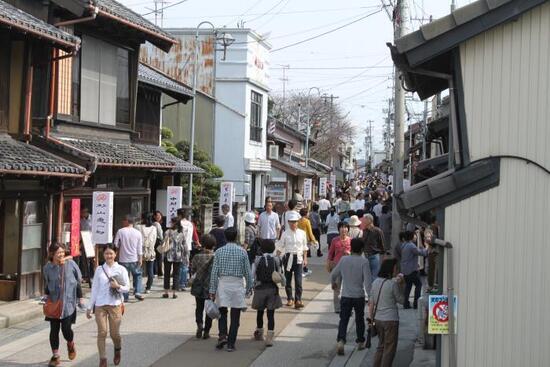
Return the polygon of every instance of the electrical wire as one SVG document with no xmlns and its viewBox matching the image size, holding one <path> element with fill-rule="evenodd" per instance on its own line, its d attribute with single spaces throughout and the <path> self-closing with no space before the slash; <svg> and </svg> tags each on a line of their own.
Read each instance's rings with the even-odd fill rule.
<svg viewBox="0 0 550 367">
<path fill-rule="evenodd" d="M 167 9 L 178 5 L 185 2 L 190 1 L 188 0 L 182 0 L 177 2 L 166 6 L 158 10 L 157 11 L 163 11 Z M 151 11 L 151 12 L 143 14 L 140 15 L 145 16 L 150 15 L 155 13 L 156 11 Z"/>
<path fill-rule="evenodd" d="M 371 90 L 381 85 L 391 79 L 392 78 L 387 78 L 376 84 L 370 87 L 360 91 L 356 93 L 341 100 L 340 102 L 343 102 L 354 98 Z"/>
<path fill-rule="evenodd" d="M 275 13 L 265 22 L 259 26 L 256 27 L 256 29 L 260 29 L 264 27 L 274 19 L 278 15 L 283 11 L 288 4 L 289 4 L 290 0 L 286 0 L 286 1 L 279 10 Z"/>
<path fill-rule="evenodd" d="M 374 12 L 368 14 L 360 18 L 348 23 L 338 27 L 322 33 L 315 36 L 310 37 L 303 40 L 286 45 L 275 49 L 271 50 L 271 54 L 272 53 L 296 46 L 324 36 L 337 31 L 354 24 L 360 21 L 370 17 L 383 11 L 381 7 L 380 9 Z"/>
<path fill-rule="evenodd" d="M 281 3 L 286 0 L 279 0 L 277 3 L 266 12 L 261 14 L 258 16 L 253 18 L 246 21 L 247 22 L 249 23 L 259 19 L 266 15 L 267 15 L 281 4 Z"/>
<path fill-rule="evenodd" d="M 262 0 L 257 0 L 253 5 L 246 9 L 243 13 L 236 16 L 237 17 L 233 19 L 225 24 L 223 27 L 225 27 L 231 23 L 237 20 L 237 21 L 245 15 L 251 10 L 261 3 Z"/>
</svg>

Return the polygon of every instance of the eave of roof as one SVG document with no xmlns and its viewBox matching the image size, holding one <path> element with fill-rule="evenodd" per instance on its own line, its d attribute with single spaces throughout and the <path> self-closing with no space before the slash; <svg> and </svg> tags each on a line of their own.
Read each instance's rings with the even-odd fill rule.
<svg viewBox="0 0 550 367">
<path fill-rule="evenodd" d="M 281 159 L 272 159 L 271 161 L 273 166 L 284 171 L 293 175 L 300 176 L 308 176 L 306 177 L 314 176 L 318 173 L 315 170 L 302 166 L 297 162 Z"/>
<path fill-rule="evenodd" d="M 183 84 L 175 80 L 158 70 L 144 63 L 140 62 L 138 72 L 138 80 L 143 83 L 149 85 L 156 87 L 160 89 L 167 94 L 180 101 L 186 101 L 193 98 L 193 91 Z"/>
<path fill-rule="evenodd" d="M 0 24 L 3 24 L 22 33 L 29 34 L 36 38 L 48 40 L 63 49 L 69 51 L 77 50 L 80 46 L 80 40 L 79 38 L 64 31 L 17 8 L 10 4 L 0 0 Z"/>
<path fill-rule="evenodd" d="M 390 45 L 392 57 L 396 66 L 406 73 L 406 81 L 409 88 L 417 92 L 423 98 L 427 97 L 447 88 L 447 81 L 437 78 L 424 76 L 420 77 L 412 72 L 415 68 L 446 73 L 452 73 L 448 63 L 451 59 L 450 52 L 463 42 L 499 25 L 512 20 L 531 9 L 546 2 L 548 0 L 479 0 L 466 6 L 457 9 L 449 15 L 422 26 L 419 30 L 411 33 L 395 41 L 395 46 Z"/>
</svg>

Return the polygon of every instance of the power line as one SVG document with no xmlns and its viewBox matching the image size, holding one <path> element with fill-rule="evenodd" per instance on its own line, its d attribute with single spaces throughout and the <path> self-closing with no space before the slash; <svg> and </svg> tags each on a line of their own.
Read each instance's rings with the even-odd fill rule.
<svg viewBox="0 0 550 367">
<path fill-rule="evenodd" d="M 365 69 L 386 68 L 393 68 L 393 65 L 383 65 L 379 66 L 373 65 L 375 66 L 355 66 L 327 67 L 289 67 L 285 69 L 296 70 L 361 70 Z M 279 70 L 284 68 L 270 68 L 273 70 Z"/>
<path fill-rule="evenodd" d="M 381 85 L 389 80 L 389 78 L 387 79 L 385 79 L 378 83 L 370 87 L 360 91 L 348 97 L 344 98 L 341 102 L 354 98 L 371 90 Z"/>
<path fill-rule="evenodd" d="M 252 22 L 263 17 L 263 16 L 267 15 L 273 10 L 279 6 L 284 0 L 279 0 L 277 3 L 266 12 L 261 14 L 253 19 L 247 20 L 247 22 Z"/>
<path fill-rule="evenodd" d="M 251 10 L 261 3 L 262 0 L 257 0 L 252 6 L 248 8 L 241 14 L 237 15 L 237 18 L 235 18 L 225 24 L 224 27 L 225 27 L 231 23 L 236 20 L 240 20 L 238 19 L 241 18 Z"/>
<path fill-rule="evenodd" d="M 279 10 L 275 13 L 265 22 L 259 26 L 256 27 L 256 29 L 260 29 L 269 23 L 278 15 L 283 11 L 288 4 L 289 4 L 290 0 L 286 0 L 286 1 Z"/>
<path fill-rule="evenodd" d="M 294 43 L 280 47 L 276 49 L 271 50 L 271 53 L 283 50 L 292 47 L 305 43 L 310 41 L 324 36 L 328 34 L 332 33 L 349 26 L 367 18 L 376 14 L 380 13 L 383 9 L 380 9 L 375 12 L 368 14 L 367 15 L 338 27 L 322 33 Z"/>
<path fill-rule="evenodd" d="M 163 11 L 167 9 L 175 6 L 188 1 L 190 0 L 182 0 L 175 3 L 168 5 L 164 7 L 159 10 L 158 11 Z M 140 15 L 145 16 L 153 14 L 157 12 L 157 11 L 151 11 L 151 12 L 143 14 Z"/>
</svg>

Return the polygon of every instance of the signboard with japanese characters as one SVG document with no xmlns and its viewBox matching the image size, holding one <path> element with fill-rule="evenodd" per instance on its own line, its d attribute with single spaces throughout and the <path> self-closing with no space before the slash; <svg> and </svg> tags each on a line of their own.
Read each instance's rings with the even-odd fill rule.
<svg viewBox="0 0 550 367">
<path fill-rule="evenodd" d="M 304 185 L 303 194 L 303 198 L 306 200 L 312 200 L 312 179 L 304 179 Z"/>
<path fill-rule="evenodd" d="M 79 198 L 73 198 L 71 201 L 71 216 L 70 239 L 70 252 L 72 257 L 76 257 L 80 256 L 80 206 L 81 202 Z"/>
<path fill-rule="evenodd" d="M 266 185 L 266 197 L 270 197 L 273 202 L 278 202 L 282 203 L 286 202 L 287 198 L 287 186 L 286 182 L 284 183 L 273 183 L 273 182 Z"/>
<path fill-rule="evenodd" d="M 327 179 L 326 177 L 321 177 L 319 180 L 319 196 L 325 196 L 326 198 L 327 191 L 326 193 Z"/>
<path fill-rule="evenodd" d="M 92 215 L 92 242 L 98 244 L 104 244 L 111 243 L 113 239 L 113 212 L 114 192 L 93 192 Z"/>
<path fill-rule="evenodd" d="M 166 206 L 166 210 L 167 226 L 170 227 L 171 225 L 171 219 L 177 216 L 177 211 L 182 205 L 182 200 L 183 188 L 180 186 L 167 186 Z"/>
<path fill-rule="evenodd" d="M 331 174 L 330 177 L 330 183 L 332 187 L 332 193 L 335 193 L 336 185 L 336 176 L 335 174 Z"/>
<path fill-rule="evenodd" d="M 448 295 L 429 295 L 428 322 L 428 334 L 449 334 L 449 314 Z M 456 331 L 457 309 L 457 298 L 458 297 L 454 296 L 454 312 L 453 312 L 455 323 L 454 323 Z"/>
<path fill-rule="evenodd" d="M 229 205 L 229 209 L 231 213 L 232 211 L 232 204 L 234 200 L 234 191 L 233 187 L 234 187 L 232 182 L 222 182 L 220 185 L 220 198 L 219 202 L 220 208 L 225 204 Z"/>
</svg>

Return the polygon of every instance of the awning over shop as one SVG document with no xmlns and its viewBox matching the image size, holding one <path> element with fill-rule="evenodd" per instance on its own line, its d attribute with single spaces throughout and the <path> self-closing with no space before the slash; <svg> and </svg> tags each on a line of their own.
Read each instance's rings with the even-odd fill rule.
<svg viewBox="0 0 550 367">
<path fill-rule="evenodd" d="M 316 160 L 310 158 L 309 161 L 310 166 L 314 168 L 318 171 L 318 175 L 321 176 L 321 175 L 330 173 L 332 170 L 333 169 L 329 166 L 323 163 Z"/>
<path fill-rule="evenodd" d="M 34 37 L 50 41 L 58 47 L 68 51 L 78 49 L 80 46 L 80 39 L 21 10 L 5 2 L 0 0 L 0 25 L 7 27 L 25 34 L 28 34 Z"/>
<path fill-rule="evenodd" d="M 86 169 L 45 151 L 39 148 L 13 139 L 9 136 L 4 134 L 0 134 L 0 175 L 19 175 L 42 176 L 50 176 L 86 178 Z"/>
<path fill-rule="evenodd" d="M 103 140 L 97 140 L 69 137 L 55 137 L 47 141 L 52 146 L 78 158 L 88 161 L 91 167 L 90 171 L 95 171 L 95 167 L 116 168 L 141 169 L 161 170 L 169 172 L 190 173 L 199 173 L 204 172 L 199 168 L 194 166 L 183 160 L 163 151 L 161 147 L 150 145 L 137 144 L 127 141 Z"/>
<path fill-rule="evenodd" d="M 144 63 L 140 63 L 138 70 L 138 81 L 145 84 L 161 89 L 165 93 L 176 99 L 176 100 L 185 102 L 193 98 L 193 91 L 183 84 L 175 80 L 158 70 Z"/>
<path fill-rule="evenodd" d="M 295 176 L 302 176 L 311 177 L 317 175 L 317 173 L 314 169 L 303 166 L 299 163 L 294 161 L 282 159 L 272 159 L 271 162 L 273 166 L 282 171 Z"/>
<path fill-rule="evenodd" d="M 267 172 L 271 171 L 271 161 L 263 159 L 246 159 L 245 162 L 245 168 L 247 171 L 256 172 Z"/>
</svg>

